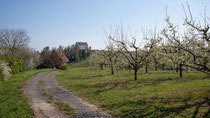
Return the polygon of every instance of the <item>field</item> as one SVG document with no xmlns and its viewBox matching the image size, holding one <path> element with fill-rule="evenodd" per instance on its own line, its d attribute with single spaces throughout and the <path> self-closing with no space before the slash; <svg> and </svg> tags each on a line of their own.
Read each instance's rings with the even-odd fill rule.
<svg viewBox="0 0 210 118">
<path fill-rule="evenodd" d="M 25 95 L 24 97 L 24 92 L 23 88 L 25 84 L 27 79 L 36 74 L 42 72 L 46 71 L 50 71 L 50 69 L 40 69 L 42 70 L 38 70 L 28 71 L 14 75 L 6 81 L 0 83 L 0 118 L 32 118 L 33 116 L 33 110 L 31 109 L 30 108 L 28 104 Z"/>
<path fill-rule="evenodd" d="M 70 64 L 70 69 L 66 71 L 62 71 L 57 75 L 57 79 L 61 85 L 76 95 L 80 97 L 84 100 L 94 104 L 103 110 L 117 117 L 184 117 L 210 117 L 210 76 L 202 73 L 196 72 L 185 72 L 184 70 L 183 78 L 179 78 L 179 74 L 174 71 L 164 71 L 160 70 L 156 71 L 149 71 L 146 75 L 143 70 L 138 73 L 138 80 L 136 81 L 133 80 L 133 72 L 124 70 L 120 71 L 116 71 L 115 75 L 111 75 L 108 67 L 101 71 L 98 67 L 92 67 L 86 62 L 82 62 L 80 63 L 76 63 Z"/>
</svg>

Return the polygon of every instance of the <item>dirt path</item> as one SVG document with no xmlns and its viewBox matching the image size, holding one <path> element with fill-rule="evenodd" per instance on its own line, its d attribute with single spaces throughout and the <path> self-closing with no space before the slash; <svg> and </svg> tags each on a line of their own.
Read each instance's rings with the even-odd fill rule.
<svg viewBox="0 0 210 118">
<path fill-rule="evenodd" d="M 30 105 L 33 110 L 34 108 L 35 116 L 35 117 L 40 118 L 65 118 L 69 117 L 74 118 L 111 118 L 111 115 L 105 113 L 97 109 L 97 107 L 93 105 L 88 104 L 88 103 L 83 101 L 79 98 L 66 90 L 58 86 L 55 81 L 54 78 L 57 73 L 58 72 L 45 72 L 38 74 L 30 78 L 26 87 L 25 88 L 25 92 L 28 99 Z M 66 115 L 64 111 L 60 111 L 56 106 L 51 103 L 48 103 L 48 98 L 47 100 L 46 94 L 49 98 L 50 95 L 56 102 L 60 102 L 69 104 L 70 106 L 76 110 L 76 113 L 70 116 Z"/>
</svg>

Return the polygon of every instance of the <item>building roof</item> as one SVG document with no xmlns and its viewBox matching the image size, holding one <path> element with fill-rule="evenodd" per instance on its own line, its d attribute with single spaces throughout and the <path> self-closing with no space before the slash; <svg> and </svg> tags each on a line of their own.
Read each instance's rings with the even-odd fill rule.
<svg viewBox="0 0 210 118">
<path fill-rule="evenodd" d="M 77 45 L 87 45 L 87 42 L 76 42 Z"/>
</svg>

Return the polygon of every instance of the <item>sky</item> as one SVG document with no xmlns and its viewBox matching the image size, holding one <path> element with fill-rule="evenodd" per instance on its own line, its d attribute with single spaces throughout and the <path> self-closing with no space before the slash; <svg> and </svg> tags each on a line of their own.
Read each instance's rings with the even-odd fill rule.
<svg viewBox="0 0 210 118">
<path fill-rule="evenodd" d="M 154 29 L 157 24 L 157 30 L 161 30 L 166 24 L 164 20 L 166 15 L 165 10 L 167 5 L 167 13 L 171 18 L 174 23 L 178 25 L 182 25 L 185 17 L 183 10 L 182 5 L 186 5 L 186 0 L 0 0 L 0 28 L 12 28 L 16 29 L 20 28 L 26 30 L 30 38 L 29 46 L 36 49 L 36 50 L 41 51 L 45 46 L 54 47 L 58 47 L 59 45 L 66 46 L 71 45 L 77 42 L 87 42 L 92 49 L 101 49 L 105 48 L 105 41 L 106 43 L 105 32 L 109 31 L 111 27 L 115 27 L 122 24 L 126 27 L 130 27 L 132 32 L 136 32 L 141 37 L 141 29 Z M 192 13 L 195 18 L 200 19 L 206 6 L 206 15 L 210 17 L 210 0 L 188 0 Z"/>
</svg>

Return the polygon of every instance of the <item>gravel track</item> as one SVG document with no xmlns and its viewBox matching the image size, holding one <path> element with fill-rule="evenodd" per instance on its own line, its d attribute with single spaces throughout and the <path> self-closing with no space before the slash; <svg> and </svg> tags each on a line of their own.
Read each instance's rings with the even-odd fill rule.
<svg viewBox="0 0 210 118">
<path fill-rule="evenodd" d="M 29 79 L 25 88 L 25 93 L 28 99 L 29 103 L 31 107 L 34 111 L 35 113 L 35 117 L 40 118 L 69 118 L 67 117 L 76 118 L 111 118 L 112 116 L 100 110 L 95 106 L 81 100 L 81 99 L 74 95 L 70 92 L 57 85 L 56 82 L 54 78 L 55 76 L 58 72 L 54 71 L 52 72 L 45 72 L 38 74 L 34 76 Z M 70 106 L 76 110 L 76 113 L 70 116 L 66 115 L 63 111 L 61 111 L 53 105 L 47 102 L 47 97 L 43 93 L 43 92 L 47 94 L 49 96 L 53 96 L 54 100 L 58 102 L 61 102 L 69 104 Z"/>
</svg>

